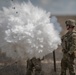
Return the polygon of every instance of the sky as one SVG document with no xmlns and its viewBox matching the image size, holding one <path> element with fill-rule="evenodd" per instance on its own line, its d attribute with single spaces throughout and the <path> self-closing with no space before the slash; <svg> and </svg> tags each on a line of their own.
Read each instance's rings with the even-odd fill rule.
<svg viewBox="0 0 76 75">
<path fill-rule="evenodd" d="M 29 0 L 31 1 L 33 5 L 40 7 L 44 9 L 48 12 L 51 12 L 52 15 L 76 15 L 76 0 Z M 11 2 L 19 2 L 20 3 L 24 1 L 25 2 L 29 1 L 27 0 L 0 0 L 0 10 L 2 10 L 2 7 L 9 7 Z"/>
</svg>

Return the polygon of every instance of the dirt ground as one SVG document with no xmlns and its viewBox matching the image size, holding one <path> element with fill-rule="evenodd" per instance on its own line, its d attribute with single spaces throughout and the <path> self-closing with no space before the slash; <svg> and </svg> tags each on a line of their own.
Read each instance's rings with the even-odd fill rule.
<svg viewBox="0 0 76 75">
<path fill-rule="evenodd" d="M 56 73 L 54 70 L 53 55 L 53 53 L 49 54 L 43 58 L 45 59 L 43 60 L 42 61 L 42 67 L 44 74 L 45 75 L 60 75 L 61 66 L 60 66 L 62 55 L 62 54 L 61 50 L 57 50 L 55 51 L 56 57 Z M 9 60 L 8 63 L 5 61 L 7 63 L 2 64 L 3 62 L 0 63 L 0 75 L 26 75 L 26 69 L 27 71 L 26 66 L 26 62 L 22 62 L 18 61 L 19 62 L 14 62 L 11 60 L 10 62 L 10 58 L 6 60 Z M 76 63 L 75 64 L 75 73 L 76 71 Z M 68 70 L 67 71 L 67 75 L 69 75 Z M 75 61 L 76 62 L 76 58 Z"/>
<path fill-rule="evenodd" d="M 6 53 L 1 53 L 0 51 L 0 75 L 26 75 L 26 60 L 25 62 L 21 61 L 23 62 L 20 61 L 16 62 L 11 59 L 12 58 L 7 58 L 5 54 Z M 59 47 L 56 51 L 55 49 L 56 59 L 56 73 L 54 70 L 53 54 L 54 53 L 51 53 L 44 57 L 44 60 L 42 60 L 42 67 L 44 74 L 45 75 L 60 75 L 61 68 L 60 64 L 61 62 L 62 54 L 61 47 Z M 71 18 L 76 20 L 76 16 L 57 16 L 58 20 L 59 21 L 61 25 L 63 30 L 62 31 L 61 35 L 63 35 L 65 32 L 66 31 L 64 22 L 65 22 L 66 19 Z M 75 73 L 76 71 L 76 58 L 75 60 L 75 64 L 74 69 L 75 67 Z M 68 70 L 67 71 L 67 75 L 69 75 Z"/>
</svg>

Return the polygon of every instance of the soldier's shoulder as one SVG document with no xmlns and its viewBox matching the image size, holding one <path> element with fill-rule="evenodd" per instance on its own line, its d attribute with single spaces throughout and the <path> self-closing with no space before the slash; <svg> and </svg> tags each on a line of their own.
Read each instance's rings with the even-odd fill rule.
<svg viewBox="0 0 76 75">
<path fill-rule="evenodd" d="M 66 36 L 66 34 L 64 34 L 61 38 L 62 41 Z"/>
</svg>

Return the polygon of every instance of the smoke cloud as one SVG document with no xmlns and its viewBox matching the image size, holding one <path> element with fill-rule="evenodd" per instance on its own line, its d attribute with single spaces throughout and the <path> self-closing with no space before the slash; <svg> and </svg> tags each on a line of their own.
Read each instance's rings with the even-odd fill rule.
<svg viewBox="0 0 76 75">
<path fill-rule="evenodd" d="M 54 17 L 49 18 L 49 17 L 51 14 L 50 12 L 46 12 L 46 11 L 40 8 L 33 5 L 32 4 L 31 2 L 26 2 L 28 3 L 23 2 L 25 3 L 12 3 L 10 7 L 8 8 L 4 7 L 3 10 L 0 11 L 0 27 L 4 28 L 3 29 L 2 31 L 3 31 L 5 35 L 4 38 L 6 43 L 7 41 L 7 45 L 3 47 L 2 48 L 2 52 L 5 52 L 8 57 L 12 57 L 14 59 L 22 59 L 20 60 L 29 58 L 31 59 L 33 57 L 41 58 L 49 53 L 50 53 L 59 47 L 57 46 L 61 44 L 60 34 L 61 30 L 61 29 L 60 25 L 57 20 L 57 18 L 53 16 Z"/>
</svg>

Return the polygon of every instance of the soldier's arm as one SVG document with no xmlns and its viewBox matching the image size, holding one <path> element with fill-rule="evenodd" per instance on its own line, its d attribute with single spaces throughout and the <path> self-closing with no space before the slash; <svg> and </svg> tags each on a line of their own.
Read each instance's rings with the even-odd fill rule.
<svg viewBox="0 0 76 75">
<path fill-rule="evenodd" d="M 62 49 L 62 52 L 64 52 L 63 45 L 63 36 L 62 35 L 61 40 L 62 44 L 61 42 Z"/>
<path fill-rule="evenodd" d="M 68 53 L 71 54 L 76 50 L 76 33 L 73 33 L 72 36 L 71 45 L 70 49 Z"/>
<path fill-rule="evenodd" d="M 65 41 L 65 35 L 63 35 L 61 39 L 62 43 L 61 44 L 62 48 L 62 52 L 65 53 L 66 53 Z"/>
</svg>

